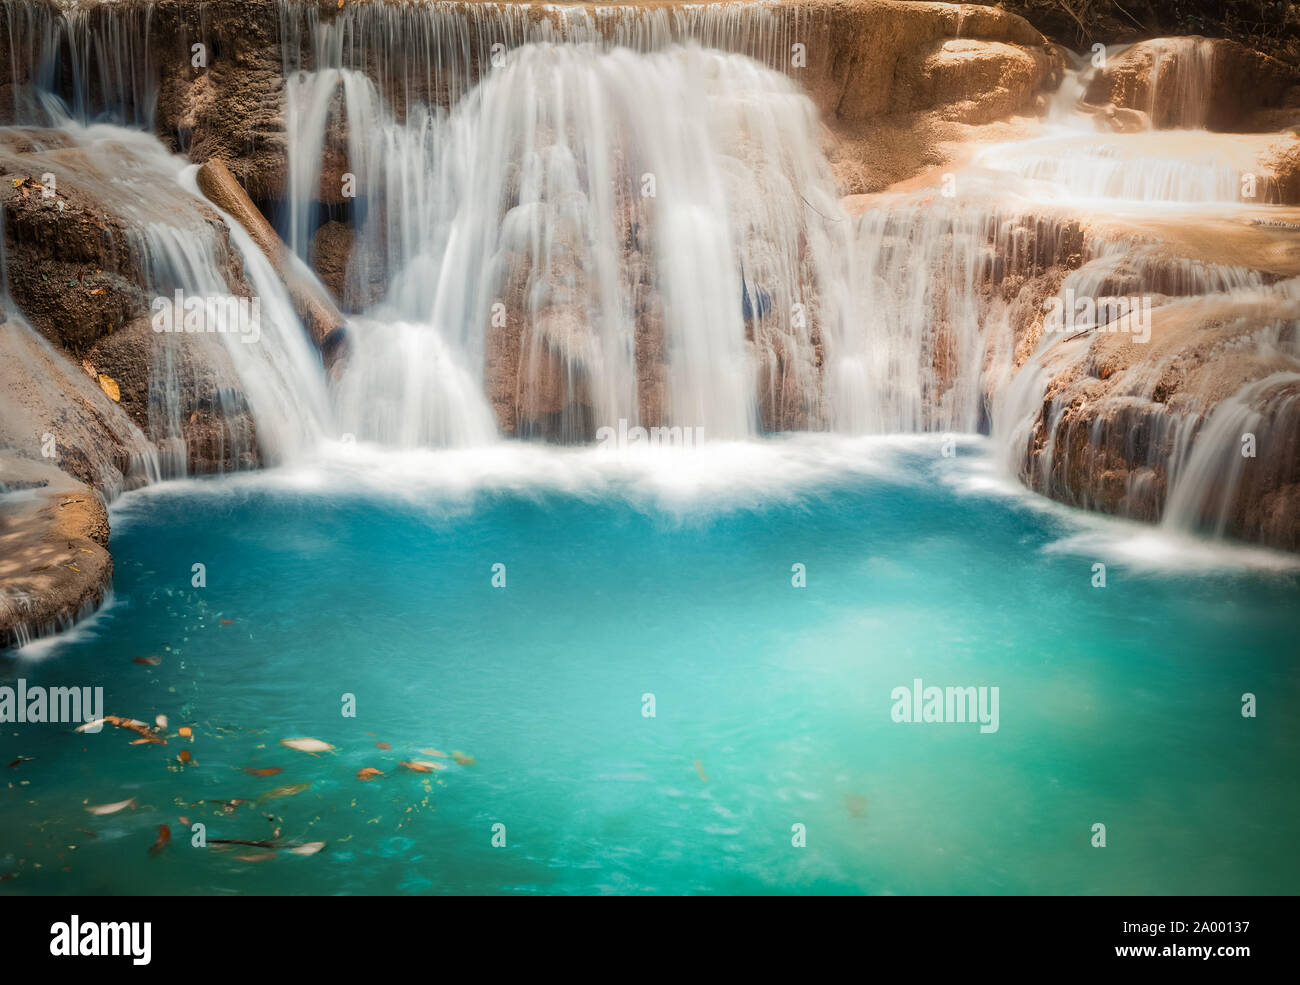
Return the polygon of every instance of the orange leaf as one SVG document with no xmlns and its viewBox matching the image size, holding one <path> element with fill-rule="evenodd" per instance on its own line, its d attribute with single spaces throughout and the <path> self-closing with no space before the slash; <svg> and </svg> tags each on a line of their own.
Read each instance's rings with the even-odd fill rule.
<svg viewBox="0 0 1300 985">
<path fill-rule="evenodd" d="M 391 745 L 385 741 L 376 743 L 377 748 L 384 750 L 391 750 Z"/>
<path fill-rule="evenodd" d="M 410 770 L 421 773 L 426 773 L 445 768 L 438 764 L 426 761 L 416 760 L 414 761 L 404 761 L 399 764 Z"/>
<path fill-rule="evenodd" d="M 384 775 L 382 771 L 372 767 L 368 767 L 360 769 L 357 775 L 359 780 L 367 781 L 375 777 Z"/>
<path fill-rule="evenodd" d="M 282 768 L 269 768 L 245 768 L 244 772 L 257 777 L 267 777 L 275 775 L 282 772 Z"/>
<path fill-rule="evenodd" d="M 168 825 L 164 824 L 159 826 L 159 837 L 149 850 L 150 855 L 154 855 L 161 851 L 169 841 L 171 837 L 171 832 Z"/>
</svg>

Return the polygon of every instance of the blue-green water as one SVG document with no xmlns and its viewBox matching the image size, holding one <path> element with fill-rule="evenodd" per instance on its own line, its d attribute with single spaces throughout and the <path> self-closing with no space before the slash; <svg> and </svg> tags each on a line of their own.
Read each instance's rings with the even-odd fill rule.
<svg viewBox="0 0 1300 985">
<path fill-rule="evenodd" d="M 177 484 L 125 498 L 115 513 L 116 601 L 90 626 L 51 648 L 0 663 L 0 683 L 104 686 L 106 712 L 148 721 L 168 716 L 168 745 L 134 745 L 121 728 L 88 736 L 57 725 L 5 725 L 0 747 L 0 893 L 1294 893 L 1300 886 L 1296 637 L 1300 576 L 1267 558 L 1209 549 L 1192 565 L 1180 549 L 1153 566 L 1160 545 L 1144 528 L 1078 516 L 985 486 L 984 446 L 969 442 L 952 461 L 931 441 L 819 443 L 810 439 L 623 472 L 592 454 L 510 450 L 474 476 L 456 455 L 434 455 L 398 470 L 367 461 L 342 471 Z M 998 686 L 1000 726 L 894 723 L 891 691 L 918 678 L 928 685 Z M 195 847 L 181 819 L 205 824 L 208 838 L 327 843 L 315 856 Z M 475 757 L 425 775 L 398 766 L 430 749 Z M 278 744 L 299 735 L 323 739 L 337 749 L 316 757 Z M 100 818 L 84 808 L 135 797 L 135 808 Z M 257 803 L 273 787 L 308 783 L 302 792 Z M 151 856 L 160 823 L 171 826 L 172 843 Z M 1241 716 L 1244 692 L 1258 696 L 1258 718 Z M 206 564 L 206 588 L 191 587 L 193 563 Z M 1092 587 L 1096 561 L 1108 563 L 1106 588 Z M 806 588 L 792 586 L 792 564 L 806 565 Z M 1091 845 L 1096 822 L 1106 824 L 1106 848 Z M 343 695 L 355 695 L 356 718 L 343 717 Z M 495 563 L 505 564 L 505 588 L 492 587 Z M 244 768 L 282 767 L 263 779 Z"/>
</svg>

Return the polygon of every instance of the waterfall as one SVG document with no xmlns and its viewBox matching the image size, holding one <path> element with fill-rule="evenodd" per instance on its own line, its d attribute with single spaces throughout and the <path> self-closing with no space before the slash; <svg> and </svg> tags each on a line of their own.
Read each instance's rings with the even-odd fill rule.
<svg viewBox="0 0 1300 985">
<path fill-rule="evenodd" d="M 388 281 L 372 312 L 439 335 L 443 357 L 428 364 L 435 377 L 447 359 L 469 368 L 492 362 L 512 324 L 523 326 L 516 375 L 505 384 L 523 408 L 539 408 L 519 431 L 543 430 L 562 440 L 581 440 L 619 419 L 700 427 L 712 438 L 740 437 L 756 430 L 755 351 L 780 344 L 783 376 L 799 419 L 821 421 L 812 334 L 822 288 L 834 281 L 835 245 L 848 225 L 818 146 L 815 110 L 790 80 L 744 57 L 679 46 L 644 54 L 592 44 L 533 43 L 517 49 L 448 112 L 408 105 L 405 121 L 394 120 L 373 83 L 353 70 L 327 69 L 303 74 L 290 83 L 291 119 L 289 241 L 304 251 L 310 234 L 301 217 L 310 214 L 333 107 L 349 120 L 348 161 L 365 214 L 358 224 L 356 258 L 385 257 Z M 394 362 L 390 377 L 409 390 L 416 415 L 428 385 Z M 375 328 L 362 332 L 355 361 L 373 373 Z M 362 297 L 372 276 L 362 261 L 350 270 L 347 294 Z M 395 361 L 411 353 L 409 344 L 386 347 Z"/>
</svg>

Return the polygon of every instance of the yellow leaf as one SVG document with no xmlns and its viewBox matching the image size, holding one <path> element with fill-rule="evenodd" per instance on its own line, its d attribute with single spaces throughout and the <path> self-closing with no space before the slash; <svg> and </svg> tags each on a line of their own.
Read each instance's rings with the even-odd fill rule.
<svg viewBox="0 0 1300 985">
<path fill-rule="evenodd" d="M 114 402 L 120 402 L 121 396 L 118 384 L 110 377 L 101 373 L 98 376 L 98 381 L 101 388 Z"/>
</svg>

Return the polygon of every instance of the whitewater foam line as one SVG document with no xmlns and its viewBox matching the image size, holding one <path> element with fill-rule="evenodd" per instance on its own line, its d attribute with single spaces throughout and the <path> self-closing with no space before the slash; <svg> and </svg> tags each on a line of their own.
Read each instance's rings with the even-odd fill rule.
<svg viewBox="0 0 1300 985">
<path fill-rule="evenodd" d="M 9 659 L 25 661 L 46 660 L 68 644 L 97 637 L 105 621 L 116 615 L 115 611 L 121 604 L 110 586 L 105 591 L 102 600 L 87 600 L 75 613 L 61 617 L 55 621 L 39 624 L 24 623 L 14 628 L 18 638 L 14 645 L 0 654 Z"/>
<path fill-rule="evenodd" d="M 797 506 L 812 510 L 832 507 L 836 496 L 854 494 L 877 484 L 918 491 L 940 487 L 957 497 L 991 499 L 1049 520 L 1043 555 L 1069 555 L 1091 564 L 1099 561 L 1136 575 L 1171 576 L 1247 571 L 1289 576 L 1300 569 L 1300 556 L 1222 540 L 1069 507 L 1032 492 L 999 469 L 993 440 L 979 435 L 931 435 L 846 436 L 823 433 L 800 433 L 740 442 L 718 442 L 701 449 L 633 449 L 615 455 L 597 448 L 501 442 L 486 448 L 400 451 L 362 444 L 330 444 L 325 455 L 311 463 L 202 479 L 179 479 L 133 491 L 114 504 L 111 515 L 115 536 L 148 517 L 150 501 L 178 496 L 194 501 L 196 510 L 209 498 L 226 505 L 270 495 L 307 503 L 323 500 L 369 499 L 440 519 L 464 518 L 505 496 L 541 504 L 558 496 L 595 504 L 620 504 L 640 512 L 694 521 L 731 513 Z"/>
<path fill-rule="evenodd" d="M 591 502 L 611 500 L 649 511 L 688 512 L 754 509 L 798 502 L 808 496 L 878 480 L 905 485 L 923 483 L 924 475 L 907 464 L 919 457 L 939 457 L 944 439 L 937 436 L 891 436 L 849 437 L 820 433 L 802 433 L 736 442 L 713 442 L 702 448 L 628 448 L 619 450 L 504 441 L 477 449 L 423 449 L 399 451 L 362 443 L 333 443 L 313 462 L 210 479 L 177 480 L 142 490 L 113 514 L 113 524 L 131 523 L 130 509 L 153 496 L 251 496 L 269 492 L 306 497 L 362 496 L 455 513 L 471 511 L 483 496 L 509 495 L 534 500 L 561 494 Z"/>
</svg>

